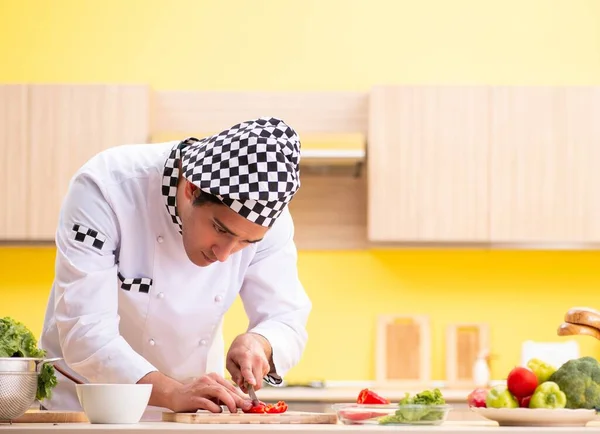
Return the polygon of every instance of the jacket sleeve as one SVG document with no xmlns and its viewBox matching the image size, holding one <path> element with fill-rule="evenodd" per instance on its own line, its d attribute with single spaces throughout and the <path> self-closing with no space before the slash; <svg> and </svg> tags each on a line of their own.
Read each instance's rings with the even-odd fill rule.
<svg viewBox="0 0 600 434">
<path fill-rule="evenodd" d="M 248 331 L 264 336 L 272 346 L 275 372 L 270 372 L 266 379 L 269 383 L 280 383 L 283 376 L 298 363 L 306 346 L 307 338 L 306 325 L 312 304 L 299 279 L 297 269 L 297 250 L 293 240 L 294 230 L 293 223 L 289 210 L 285 210 L 258 248 L 246 274 L 240 293 L 249 321 Z"/>
<path fill-rule="evenodd" d="M 157 369 L 132 349 L 119 333 L 117 258 L 119 244 L 119 229 L 116 216 L 105 192 L 90 174 L 80 173 L 73 180 L 62 206 L 56 236 L 55 291 L 55 319 L 64 360 L 69 367 L 90 382 L 121 383 L 134 383 L 148 373 Z"/>
</svg>

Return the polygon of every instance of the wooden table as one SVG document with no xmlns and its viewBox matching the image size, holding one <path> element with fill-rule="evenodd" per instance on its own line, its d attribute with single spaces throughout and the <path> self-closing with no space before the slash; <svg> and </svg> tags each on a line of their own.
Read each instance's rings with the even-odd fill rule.
<svg viewBox="0 0 600 434">
<path fill-rule="evenodd" d="M 349 433 L 374 434 L 385 432 L 412 432 L 422 434 L 452 433 L 487 434 L 554 434 L 558 433 L 565 434 L 600 434 L 600 422 L 591 422 L 585 427 L 499 427 L 496 422 L 482 421 L 451 421 L 439 426 L 420 427 L 410 426 L 402 426 L 386 427 L 382 426 L 336 425 L 234 425 L 230 424 L 216 425 L 199 425 L 161 422 L 143 422 L 139 424 L 129 425 L 54 424 L 24 424 L 0 425 L 1 434 L 43 434 L 47 432 L 65 432 L 69 434 L 95 434 L 104 433 L 108 434 L 123 433 L 121 434 L 162 432 L 173 433 L 188 433 L 192 431 L 202 432 L 203 434 L 220 433 L 240 434 L 254 432 L 280 432 L 300 434 L 319 434 L 345 432 Z"/>
</svg>

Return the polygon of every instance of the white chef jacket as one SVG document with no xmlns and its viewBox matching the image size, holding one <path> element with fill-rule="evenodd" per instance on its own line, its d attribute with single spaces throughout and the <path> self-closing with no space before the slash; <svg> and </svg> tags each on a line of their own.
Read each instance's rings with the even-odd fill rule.
<svg viewBox="0 0 600 434">
<path fill-rule="evenodd" d="M 157 370 L 184 383 L 211 371 L 224 375 L 224 346 L 221 326 L 223 316 L 239 293 L 249 320 L 248 330 L 263 335 L 272 345 L 275 377 L 282 376 L 299 361 L 307 340 L 306 325 L 311 303 L 299 280 L 296 267 L 297 253 L 293 239 L 294 225 L 288 209 L 282 214 L 261 242 L 250 245 L 232 255 L 223 263 L 217 262 L 207 267 L 199 267 L 190 262 L 184 250 L 179 228 L 167 210 L 161 188 L 165 161 L 176 141 L 158 144 L 140 144 L 116 146 L 100 153 L 87 162 L 74 176 L 62 206 L 56 236 L 57 250 L 55 276 L 48 302 L 40 344 L 51 357 L 62 357 L 61 367 L 84 382 L 105 383 L 135 383 L 149 372 Z M 59 384 L 54 390 L 52 399 L 42 402 L 47 409 L 80 409 L 73 383 L 57 372 Z"/>
</svg>

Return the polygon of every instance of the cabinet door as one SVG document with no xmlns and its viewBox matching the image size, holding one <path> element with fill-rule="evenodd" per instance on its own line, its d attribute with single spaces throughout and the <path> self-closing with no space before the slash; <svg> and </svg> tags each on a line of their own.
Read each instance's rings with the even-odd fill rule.
<svg viewBox="0 0 600 434">
<path fill-rule="evenodd" d="M 600 241 L 600 94 L 599 89 L 559 87 L 499 87 L 492 90 L 491 159 L 491 237 L 493 242 L 516 243 L 574 243 Z"/>
<path fill-rule="evenodd" d="M 29 232 L 29 238 L 37 240 L 53 239 L 61 205 L 71 179 L 80 166 L 95 154 L 110 147 L 131 143 L 142 143 L 148 139 L 149 93 L 147 86 L 77 85 L 31 85 L 30 90 L 30 114 L 29 118 L 31 155 L 30 159 Z"/>
<path fill-rule="evenodd" d="M 484 87 L 412 87 L 390 86 L 373 88 L 370 99 L 368 156 L 369 196 L 368 202 L 369 212 L 369 240 L 379 242 L 485 242 L 489 240 L 488 215 L 489 90 Z"/>
<path fill-rule="evenodd" d="M 0 202 L 3 208 L 0 212 L 0 240 L 21 240 L 26 238 L 27 232 L 26 216 L 27 198 L 29 192 L 27 174 L 28 145 L 27 134 L 27 85 L 0 85 Z"/>
</svg>

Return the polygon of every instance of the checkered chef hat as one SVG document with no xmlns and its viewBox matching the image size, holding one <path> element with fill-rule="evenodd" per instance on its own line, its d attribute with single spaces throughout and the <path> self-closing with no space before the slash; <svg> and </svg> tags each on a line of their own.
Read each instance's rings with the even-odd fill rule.
<svg viewBox="0 0 600 434">
<path fill-rule="evenodd" d="M 300 141 L 295 131 L 282 120 L 268 117 L 264 117 L 240 123 L 215 135 L 191 143 L 182 150 L 181 160 L 183 176 L 201 190 L 214 195 L 236 212 L 251 221 L 270 228 L 300 187 L 299 173 Z"/>
</svg>

